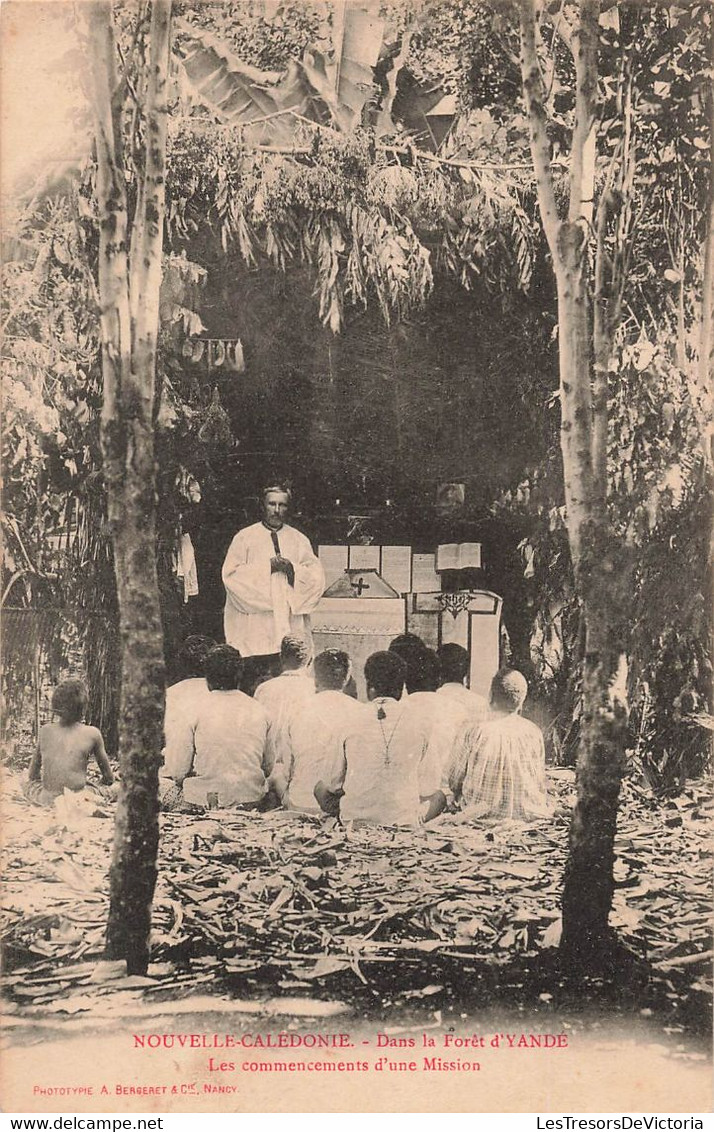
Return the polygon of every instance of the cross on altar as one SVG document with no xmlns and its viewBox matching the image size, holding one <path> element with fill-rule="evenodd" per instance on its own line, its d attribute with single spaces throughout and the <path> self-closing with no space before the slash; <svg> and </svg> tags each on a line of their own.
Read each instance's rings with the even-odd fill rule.
<svg viewBox="0 0 714 1132">
<path fill-rule="evenodd" d="M 357 581 L 351 583 L 352 588 L 356 590 L 356 594 L 359 598 L 361 596 L 364 590 L 369 590 L 371 587 L 365 582 L 363 577 L 360 576 Z"/>
</svg>

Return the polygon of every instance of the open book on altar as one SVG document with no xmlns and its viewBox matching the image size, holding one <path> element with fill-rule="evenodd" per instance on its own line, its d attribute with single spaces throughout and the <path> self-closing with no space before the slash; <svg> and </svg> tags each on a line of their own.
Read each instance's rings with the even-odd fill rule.
<svg viewBox="0 0 714 1132">
<path fill-rule="evenodd" d="M 436 568 L 437 572 L 449 570 L 477 569 L 481 567 L 481 543 L 476 543 L 466 542 L 462 543 L 452 543 L 439 545 L 437 549 L 436 562 Z"/>
</svg>

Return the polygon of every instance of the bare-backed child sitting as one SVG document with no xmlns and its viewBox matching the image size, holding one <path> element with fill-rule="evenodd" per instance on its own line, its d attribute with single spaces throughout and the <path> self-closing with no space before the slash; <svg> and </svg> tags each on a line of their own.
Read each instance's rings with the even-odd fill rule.
<svg viewBox="0 0 714 1132">
<path fill-rule="evenodd" d="M 67 789 L 74 792 L 82 792 L 87 786 L 87 771 L 90 760 L 95 758 L 104 783 L 109 786 L 115 782 L 100 730 L 83 722 L 88 702 L 87 690 L 80 680 L 68 679 L 59 684 L 53 692 L 51 704 L 53 712 L 59 717 L 57 721 L 43 725 L 39 732 L 37 749 L 30 765 L 26 792 L 28 799 L 37 804 L 49 806 Z"/>
</svg>

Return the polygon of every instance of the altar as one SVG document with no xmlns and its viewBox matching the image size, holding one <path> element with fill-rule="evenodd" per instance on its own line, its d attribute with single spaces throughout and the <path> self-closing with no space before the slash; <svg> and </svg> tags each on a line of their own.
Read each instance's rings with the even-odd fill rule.
<svg viewBox="0 0 714 1132">
<path fill-rule="evenodd" d="M 470 660 L 470 688 L 487 697 L 491 681 L 500 664 L 500 630 L 502 599 L 490 591 L 471 588 L 442 591 L 440 574 L 446 569 L 453 570 L 453 555 L 446 553 L 416 554 L 407 546 L 320 546 L 318 552 L 326 577 L 326 590 L 311 619 L 315 652 L 328 648 L 340 648 L 352 658 L 359 699 L 366 700 L 363 671 L 365 661 L 373 652 L 386 650 L 394 637 L 407 631 L 418 634 L 431 649 L 453 641 L 467 649 Z"/>
</svg>

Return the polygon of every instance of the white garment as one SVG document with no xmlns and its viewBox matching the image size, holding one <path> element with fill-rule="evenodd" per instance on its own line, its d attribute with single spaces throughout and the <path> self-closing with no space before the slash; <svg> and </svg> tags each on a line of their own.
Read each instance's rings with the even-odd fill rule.
<svg viewBox="0 0 714 1132">
<path fill-rule="evenodd" d="M 294 705 L 302 705 L 315 696 L 315 688 L 313 678 L 303 669 L 289 670 L 258 685 L 253 696 L 265 711 L 269 721 L 268 741 L 270 749 L 270 755 L 273 761 L 280 761 L 284 748 L 284 733 L 288 715 Z"/>
<path fill-rule="evenodd" d="M 163 753 L 164 761 L 161 776 L 170 778 L 180 784 L 189 772 L 193 763 L 194 753 L 194 735 L 201 706 L 210 695 L 204 678 L 188 678 L 169 687 L 166 691 L 164 729 L 165 744 Z"/>
<path fill-rule="evenodd" d="M 489 705 L 485 697 L 478 694 L 465 687 L 462 683 L 448 682 L 439 687 L 437 694 L 456 700 L 466 708 L 473 723 L 487 718 L 489 714 Z"/>
<path fill-rule="evenodd" d="M 277 722 L 282 714 L 292 705 L 296 702 L 301 702 L 314 696 L 315 692 L 314 680 L 305 668 L 285 671 L 276 677 L 267 680 L 258 685 L 254 694 L 255 700 L 260 703 L 273 723 Z"/>
<path fill-rule="evenodd" d="M 266 792 L 266 780 L 272 768 L 267 751 L 268 720 L 264 711 L 255 701 L 238 690 L 224 691 L 212 690 L 200 706 L 194 737 L 195 756 L 193 763 L 195 775 L 184 779 L 183 790 L 185 802 L 202 805 L 208 804 L 210 794 L 216 794 L 218 807 L 259 802 Z"/>
<path fill-rule="evenodd" d="M 529 820 L 548 815 L 544 742 L 542 733 L 536 725 L 517 714 L 498 714 L 467 731 L 463 742 L 457 750 L 448 772 L 449 785 L 456 798 L 461 800 L 462 808 L 472 816 L 520 820 Z"/>
<path fill-rule="evenodd" d="M 428 738 L 428 749 L 427 756 L 431 762 L 440 784 L 444 778 L 456 744 L 457 737 L 461 732 L 469 719 L 466 707 L 453 698 L 440 696 L 435 692 L 414 692 L 409 695 L 407 703 L 407 710 L 414 715 L 427 732 Z"/>
<path fill-rule="evenodd" d="M 433 794 L 440 786 L 427 755 L 428 735 L 413 713 L 408 712 L 405 703 L 388 698 L 379 698 L 364 706 L 361 715 L 355 718 L 334 756 L 326 762 L 324 784 L 331 791 L 345 790 L 339 806 L 342 821 L 358 820 L 385 825 L 417 825 L 420 814 L 420 798 Z M 386 718 L 377 718 L 380 707 Z"/>
<path fill-rule="evenodd" d="M 324 776 L 326 763 L 340 747 L 351 726 L 359 721 L 365 712 L 365 706 L 342 692 L 328 689 L 319 692 L 307 701 L 293 703 L 283 732 L 280 756 L 281 769 L 288 790 L 283 800 L 287 808 L 316 813 L 321 810 L 314 796 L 314 787 Z"/>
<path fill-rule="evenodd" d="M 238 532 L 231 544 L 223 566 L 222 577 L 226 592 L 224 627 L 226 641 L 246 656 L 278 653 L 282 639 L 287 633 L 310 639 L 309 614 L 317 605 L 325 588 L 325 580 L 322 565 L 314 554 L 308 539 L 294 528 L 284 525 L 276 532 L 281 554 L 291 562 L 295 570 L 294 586 L 290 585 L 285 574 L 280 572 L 271 573 L 270 561 L 276 554 L 271 531 L 260 521 Z"/>
<path fill-rule="evenodd" d="M 187 603 L 190 596 L 197 596 L 199 592 L 197 568 L 194 549 L 190 535 L 185 533 L 181 535 L 175 562 L 175 570 L 177 577 L 183 580 L 184 598 L 184 603 Z"/>
</svg>

